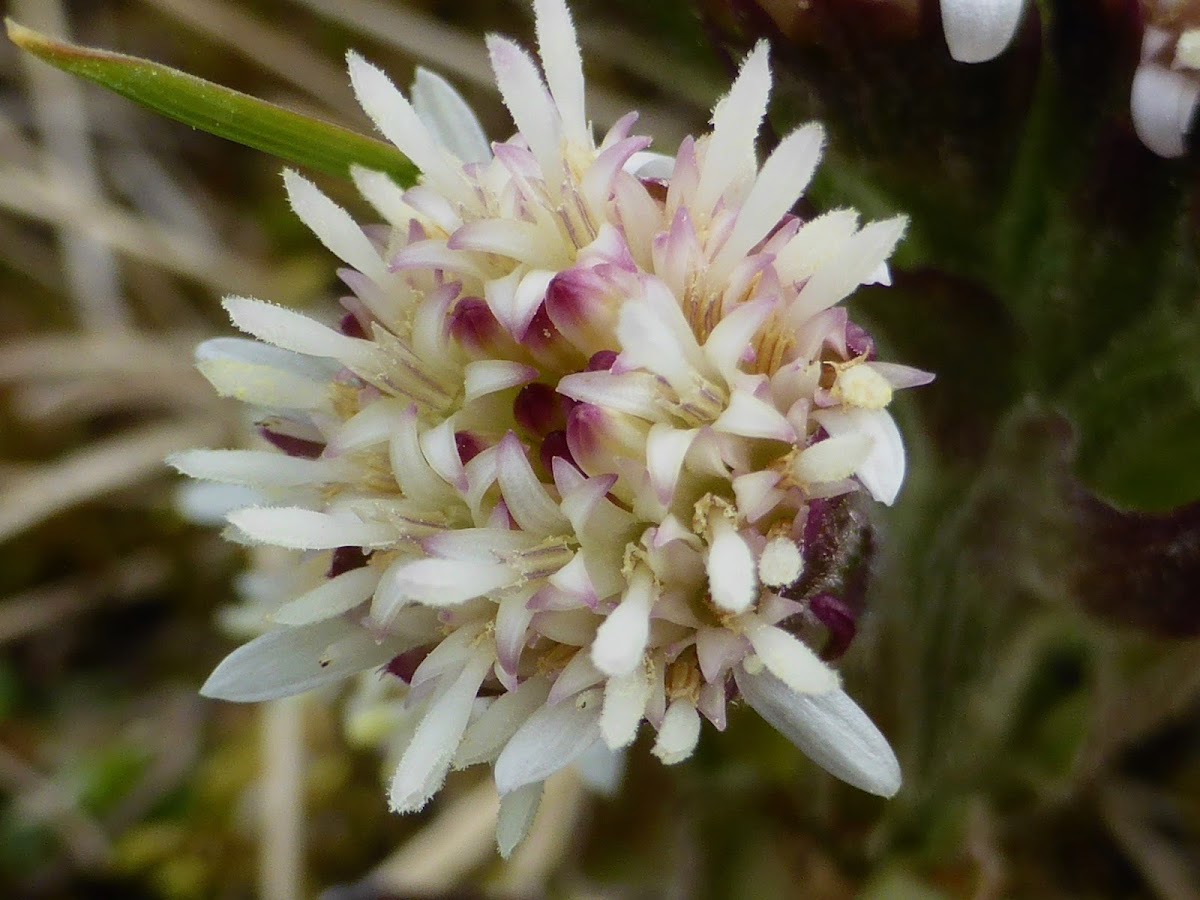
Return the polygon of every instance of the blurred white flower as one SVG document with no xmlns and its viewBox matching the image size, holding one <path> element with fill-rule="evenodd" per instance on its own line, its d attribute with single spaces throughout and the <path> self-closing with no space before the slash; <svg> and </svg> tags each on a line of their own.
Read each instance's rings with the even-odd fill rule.
<svg viewBox="0 0 1200 900">
<path fill-rule="evenodd" d="M 1004 51 L 1012 40 L 1025 9 L 1025 0 L 941 0 L 941 12 L 945 38 L 952 57 L 959 62 L 974 63 L 989 61 Z"/>
<path fill-rule="evenodd" d="M 1192 29 L 1177 34 L 1160 27 L 1146 27 L 1143 37 L 1141 59 L 1132 84 L 1130 102 L 1131 117 L 1137 135 L 1146 146 L 1161 157 L 1171 158 L 1182 156 L 1186 151 L 1186 138 L 1191 129 L 1200 97 L 1200 29 Z"/>
<path fill-rule="evenodd" d="M 885 739 L 841 688 L 838 676 L 789 626 L 818 620 L 794 587 L 804 568 L 804 533 L 815 501 L 860 490 L 891 504 L 905 476 L 904 447 L 887 408 L 894 390 L 930 380 L 915 369 L 876 362 L 873 344 L 836 304 L 862 284 L 888 277 L 884 262 L 905 229 L 901 218 L 860 226 L 853 210 L 837 210 L 806 222 L 789 215 L 817 165 L 825 135 L 817 124 L 795 129 L 759 168 L 754 144 L 771 88 L 766 44 L 756 46 L 713 115 L 713 132 L 683 142 L 674 158 L 651 153 L 629 114 L 596 145 L 585 113 L 583 76 L 574 30 L 563 0 L 536 0 L 541 65 L 504 37 L 487 38 L 497 82 L 519 133 L 491 146 L 462 98 L 440 77 L 421 71 L 407 100 L 377 68 L 350 54 L 350 75 L 359 100 L 378 126 L 423 172 L 419 185 L 403 191 L 382 174 L 357 169 L 354 181 L 390 227 L 364 229 L 299 174 L 284 173 L 294 211 L 345 264 L 347 316 L 337 330 L 275 305 L 233 296 L 225 304 L 236 326 L 260 340 L 220 339 L 201 345 L 198 366 L 220 392 L 258 407 L 261 433 L 275 450 L 194 450 L 172 459 L 184 474 L 258 490 L 262 502 L 227 516 L 237 540 L 294 549 L 306 587 L 273 612 L 276 628 L 238 649 L 219 665 L 202 690 L 209 696 L 246 702 L 286 696 L 376 668 L 408 684 L 404 715 L 386 719 L 397 761 L 389 798 L 397 811 L 419 810 L 454 767 L 491 764 L 501 793 L 500 846 L 510 851 L 531 822 L 544 779 L 566 765 L 630 745 L 644 720 L 657 732 L 652 752 L 669 765 L 693 753 L 704 718 L 723 730 L 728 702 L 740 695 L 819 764 L 862 789 L 888 797 L 900 787 L 899 766 Z"/>
</svg>

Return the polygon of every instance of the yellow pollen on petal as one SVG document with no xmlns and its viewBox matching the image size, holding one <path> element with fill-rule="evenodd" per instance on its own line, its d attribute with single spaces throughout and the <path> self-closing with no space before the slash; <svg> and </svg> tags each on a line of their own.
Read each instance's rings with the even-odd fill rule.
<svg viewBox="0 0 1200 900">
<path fill-rule="evenodd" d="M 668 666 L 666 677 L 666 692 L 668 699 L 686 698 L 695 704 L 699 699 L 699 694 L 703 681 L 694 647 L 690 647 Z"/>
<path fill-rule="evenodd" d="M 831 390 L 832 395 L 846 405 L 864 409 L 876 410 L 885 408 L 892 400 L 893 389 L 886 379 L 872 368 L 866 365 L 852 365 L 840 370 Z"/>
</svg>

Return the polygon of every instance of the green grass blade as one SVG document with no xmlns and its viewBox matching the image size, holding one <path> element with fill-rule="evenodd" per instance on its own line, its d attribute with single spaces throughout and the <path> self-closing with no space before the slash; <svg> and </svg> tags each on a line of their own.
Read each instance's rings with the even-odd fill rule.
<svg viewBox="0 0 1200 900">
<path fill-rule="evenodd" d="M 61 70 L 87 79 L 158 112 L 193 127 L 273 155 L 292 163 L 345 178 L 352 163 L 387 173 L 401 185 L 413 184 L 418 173 L 414 165 L 391 145 L 337 125 L 294 112 L 259 99 L 154 62 L 122 54 L 58 41 L 6 19 L 7 36 L 18 46 Z"/>
</svg>

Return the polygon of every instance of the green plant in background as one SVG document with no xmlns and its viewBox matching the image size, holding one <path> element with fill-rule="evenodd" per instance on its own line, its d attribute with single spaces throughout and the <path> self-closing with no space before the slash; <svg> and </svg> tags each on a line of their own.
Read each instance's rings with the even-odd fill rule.
<svg viewBox="0 0 1200 900">
<path fill-rule="evenodd" d="M 713 896 L 784 894 L 799 876 L 816 896 L 1072 896 L 1188 896 L 1197 830 L 1195 678 L 1200 509 L 1200 303 L 1193 163 L 1183 151 L 1196 89 L 1189 70 L 1193 41 L 1187 4 L 1005 4 L 999 21 L 962 18 L 970 4 L 817 2 L 803 6 L 746 0 L 705 0 L 697 12 L 680 3 L 655 7 L 656 42 L 694 60 L 701 34 L 735 60 L 768 36 L 780 85 L 770 118 L 779 134 L 815 117 L 830 129 L 827 157 L 799 211 L 806 219 L 851 202 L 871 218 L 908 211 L 912 224 L 892 266 L 893 286 L 860 290 L 851 306 L 888 352 L 939 373 L 939 383 L 896 406 L 910 445 L 910 476 L 900 504 L 885 514 L 827 529 L 821 566 L 838 576 L 838 559 L 860 564 L 837 588 L 855 598 L 867 571 L 866 611 L 845 662 L 846 680 L 897 747 L 907 787 L 887 806 L 837 789 L 798 766 L 794 752 L 748 718 L 702 742 L 692 763 L 668 779 L 634 759 L 622 797 L 598 812 L 584 845 L 582 869 L 599 882 L 656 884 Z M 340 142 L 313 142 L 307 125 L 288 118 L 286 158 L 330 172 L 352 162 L 379 169 Z M 256 146 L 236 108 L 231 136 Z M 631 4 L 617 18 L 635 28 L 643 13 Z M 670 809 L 689 810 L 685 826 L 671 818 Z"/>
</svg>

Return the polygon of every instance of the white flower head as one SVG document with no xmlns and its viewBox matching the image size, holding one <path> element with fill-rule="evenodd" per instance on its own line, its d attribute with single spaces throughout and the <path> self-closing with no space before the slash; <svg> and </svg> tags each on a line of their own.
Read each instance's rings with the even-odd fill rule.
<svg viewBox="0 0 1200 900">
<path fill-rule="evenodd" d="M 597 144 L 585 113 L 582 69 L 572 21 L 562 0 L 536 0 L 540 63 L 503 37 L 487 39 L 498 86 L 520 131 L 490 148 L 464 101 L 438 76 L 419 72 L 411 102 L 377 69 L 352 53 L 349 72 L 358 98 L 378 127 L 423 171 L 419 185 L 405 191 L 377 173 L 356 169 L 355 183 L 390 227 L 366 231 L 304 178 L 289 171 L 284 184 L 296 212 L 345 264 L 346 317 L 336 329 L 256 299 L 226 300 L 234 324 L 261 342 L 223 339 L 201 347 L 201 368 L 219 390 L 254 404 L 271 451 L 195 451 L 174 460 L 188 474 L 253 488 L 258 505 L 228 515 L 235 538 L 302 552 L 315 581 L 273 614 L 277 629 L 233 652 L 206 682 L 208 696 L 248 701 L 286 695 L 374 668 L 409 685 L 390 799 L 396 810 L 420 809 L 453 767 L 489 763 L 505 801 L 503 846 L 510 850 L 531 818 L 540 781 L 604 743 L 614 750 L 632 742 L 643 721 L 657 732 L 653 752 L 666 764 L 684 761 L 697 745 L 702 717 L 724 729 L 727 702 L 740 695 L 824 767 L 861 788 L 888 797 L 900 787 L 898 766 L 884 739 L 840 688 L 837 673 L 785 625 L 819 621 L 802 589 L 806 531 L 832 498 L 858 491 L 890 504 L 904 479 L 904 449 L 888 409 L 893 390 L 929 380 L 915 369 L 876 362 L 874 345 L 837 304 L 861 284 L 875 282 L 905 226 L 902 218 L 860 226 L 848 210 L 803 221 L 789 214 L 816 167 L 825 137 L 819 125 L 805 125 L 788 134 L 760 167 L 754 145 L 771 84 L 766 43 L 754 47 L 704 137 L 685 140 L 673 158 L 653 153 L 626 115 Z"/>
</svg>

